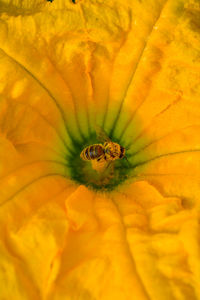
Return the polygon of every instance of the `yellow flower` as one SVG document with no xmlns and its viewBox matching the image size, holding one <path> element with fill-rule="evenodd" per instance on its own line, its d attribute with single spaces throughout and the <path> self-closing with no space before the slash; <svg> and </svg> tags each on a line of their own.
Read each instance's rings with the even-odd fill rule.
<svg viewBox="0 0 200 300">
<path fill-rule="evenodd" d="M 199 0 L 129 0 L 125 1 L 117 0 L 100 1 L 94 0 L 56 0 L 52 1 L 38 0 L 17 1 L 1 0 L 0 6 L 0 299 L 9 300 L 99 300 L 143 300 L 200 299 L 199 205 L 200 147 L 199 123 L 200 115 L 200 45 Z M 91 163 L 80 160 L 80 153 L 87 146 L 98 142 L 95 132 L 95 124 L 101 126 L 112 140 L 125 147 L 128 160 L 119 160 L 101 177 Z"/>
</svg>

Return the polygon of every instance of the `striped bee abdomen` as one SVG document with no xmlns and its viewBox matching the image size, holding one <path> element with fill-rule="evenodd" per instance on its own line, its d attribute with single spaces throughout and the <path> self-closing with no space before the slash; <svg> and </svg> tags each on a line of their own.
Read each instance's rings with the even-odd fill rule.
<svg viewBox="0 0 200 300">
<path fill-rule="evenodd" d="M 80 157 L 84 160 L 91 160 L 98 159 L 104 155 L 104 150 L 103 145 L 99 144 L 96 144 L 89 146 L 83 149 L 80 155 Z"/>
<path fill-rule="evenodd" d="M 90 159 L 95 159 L 97 155 L 96 153 L 95 146 L 96 145 L 93 145 L 89 147 L 89 155 Z"/>
</svg>

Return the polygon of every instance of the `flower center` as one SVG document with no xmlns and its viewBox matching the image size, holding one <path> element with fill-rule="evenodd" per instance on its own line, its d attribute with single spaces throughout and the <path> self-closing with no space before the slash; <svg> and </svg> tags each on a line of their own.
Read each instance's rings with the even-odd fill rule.
<svg viewBox="0 0 200 300">
<path fill-rule="evenodd" d="M 110 107 L 107 113 L 99 111 L 95 116 L 95 118 L 85 126 L 79 126 L 79 133 L 81 128 L 81 134 L 77 134 L 75 135 L 71 133 L 71 143 L 69 152 L 66 155 L 66 161 L 68 170 L 68 176 L 78 184 L 82 184 L 94 190 L 107 191 L 112 191 L 130 179 L 133 180 L 137 176 L 138 178 L 141 168 L 146 167 L 146 162 L 148 162 L 146 147 L 145 145 L 148 145 L 148 141 L 146 135 L 141 126 L 142 124 L 136 115 L 124 105 L 119 111 L 115 109 L 115 106 Z M 80 124 L 84 124 L 80 119 Z M 105 115 L 107 116 L 105 118 L 101 117 Z"/>
<path fill-rule="evenodd" d="M 126 157 L 120 158 L 120 152 L 121 146 L 126 149 L 126 145 L 122 145 L 122 142 L 114 136 L 113 137 L 109 134 L 107 134 L 111 141 L 112 142 L 118 145 L 119 152 L 113 154 L 114 157 L 112 157 L 112 149 L 109 148 L 109 154 L 105 147 L 104 143 L 99 142 L 96 132 L 93 132 L 89 137 L 85 139 L 83 143 L 78 142 L 74 144 L 73 152 L 69 155 L 68 160 L 68 165 L 70 169 L 71 179 L 92 189 L 99 190 L 112 190 L 116 188 L 120 184 L 121 184 L 128 178 L 131 171 L 132 170 L 131 165 L 128 160 L 129 155 L 127 152 Z M 80 156 L 82 150 L 84 153 L 85 161 Z M 104 151 L 98 151 L 101 147 Z"/>
</svg>

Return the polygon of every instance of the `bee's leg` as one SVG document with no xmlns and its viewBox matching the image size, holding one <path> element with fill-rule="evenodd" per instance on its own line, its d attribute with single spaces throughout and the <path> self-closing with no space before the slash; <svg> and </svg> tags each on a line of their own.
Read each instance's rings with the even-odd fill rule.
<svg viewBox="0 0 200 300">
<path fill-rule="evenodd" d="M 102 171 L 104 168 L 105 162 L 104 157 L 100 156 L 102 157 L 100 157 L 96 159 L 94 159 L 91 161 L 92 165 L 92 169 L 96 170 L 98 173 L 102 173 Z"/>
<path fill-rule="evenodd" d="M 114 162 L 113 161 L 109 161 L 106 166 L 104 170 L 103 174 L 107 173 L 107 176 L 112 177 L 114 174 Z"/>
<path fill-rule="evenodd" d="M 103 155 L 102 155 L 96 160 L 99 162 L 103 160 L 106 160 L 106 157 Z"/>
<path fill-rule="evenodd" d="M 103 173 L 101 173 L 105 175 L 105 173 L 107 173 L 107 170 L 109 170 L 108 173 L 110 173 L 110 171 L 112 171 L 112 170 L 110 170 L 110 166 L 112 166 L 113 163 L 112 161 L 107 162 L 105 168 L 104 168 Z M 112 173 L 112 172 L 111 172 Z"/>
<path fill-rule="evenodd" d="M 113 161 L 109 161 L 105 169 L 106 171 L 108 169 L 112 162 Z"/>
</svg>

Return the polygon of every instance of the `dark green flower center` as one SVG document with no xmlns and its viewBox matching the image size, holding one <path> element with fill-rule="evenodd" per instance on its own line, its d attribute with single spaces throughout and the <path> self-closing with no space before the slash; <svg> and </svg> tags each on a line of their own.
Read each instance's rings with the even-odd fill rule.
<svg viewBox="0 0 200 300">
<path fill-rule="evenodd" d="M 82 150 L 94 144 L 104 144 L 99 142 L 96 132 L 95 131 L 85 139 L 83 143 L 78 142 L 74 141 L 73 146 L 74 144 L 73 151 L 67 158 L 72 180 L 76 181 L 77 183 L 85 185 L 90 188 L 98 190 L 111 190 L 115 189 L 118 185 L 122 184 L 129 176 L 132 169 L 129 160 L 129 155 L 127 150 L 126 158 L 119 159 L 112 161 L 105 161 L 104 165 L 103 170 L 97 171 L 93 166 L 92 160 L 85 161 L 80 158 L 80 154 Z M 107 134 L 111 141 L 117 143 L 122 146 L 126 149 L 126 145 L 122 145 L 120 139 L 108 133 Z M 97 159 L 93 159 L 97 165 L 103 162 L 98 162 Z"/>
</svg>

